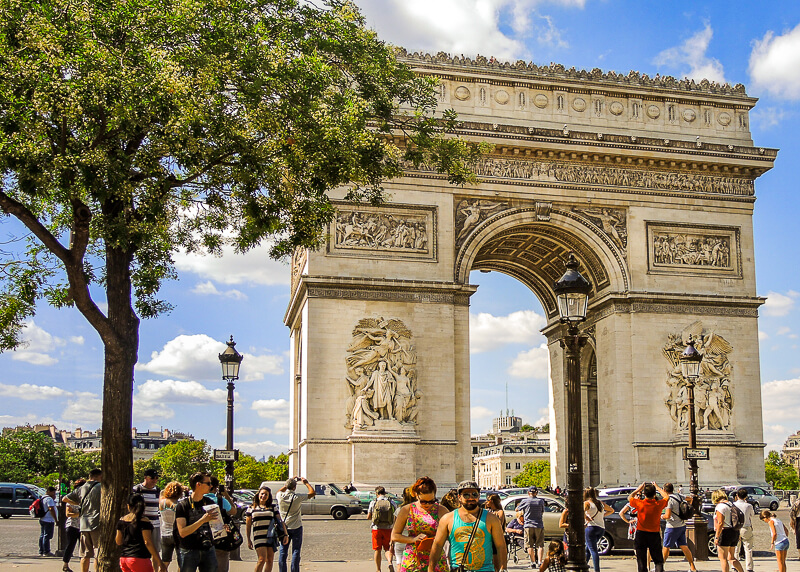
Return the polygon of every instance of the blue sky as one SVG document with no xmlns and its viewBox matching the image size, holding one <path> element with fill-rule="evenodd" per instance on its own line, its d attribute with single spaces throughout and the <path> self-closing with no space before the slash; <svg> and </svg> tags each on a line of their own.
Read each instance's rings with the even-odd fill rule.
<svg viewBox="0 0 800 572">
<path fill-rule="evenodd" d="M 800 3 L 794 1 L 758 3 L 740 1 L 644 2 L 601 0 L 359 0 L 368 21 L 385 40 L 409 49 L 530 60 L 538 64 L 561 63 L 568 67 L 639 72 L 746 84 L 749 95 L 761 98 L 750 118 L 755 145 L 781 148 L 775 168 L 756 181 L 755 238 L 758 294 L 770 297 L 759 319 L 765 440 L 770 448 L 778 448 L 789 434 L 800 429 L 800 362 L 798 351 L 800 285 L 795 245 L 800 244 L 799 203 L 796 196 L 800 154 Z M 245 359 L 237 387 L 236 410 L 237 448 L 258 456 L 286 450 L 288 441 L 288 331 L 281 323 L 288 299 L 288 265 L 268 260 L 265 247 L 241 256 L 227 255 L 222 258 L 176 257 L 180 280 L 166 284 L 162 293 L 177 306 L 171 314 L 143 322 L 134 396 L 134 425 L 140 430 L 163 427 L 192 433 L 219 448 L 224 445 L 225 395 L 217 356 L 224 348 L 223 341 L 233 334 Z M 100 422 L 103 355 L 101 341 L 76 310 L 55 310 L 42 306 L 26 328 L 27 348 L 0 355 L 0 426 L 49 421 L 62 428 L 98 429 Z M 496 380 L 507 379 L 514 411 L 533 424 L 547 419 L 547 359 L 539 329 L 544 325 L 540 303 L 523 285 L 503 275 L 473 273 L 470 280 L 481 286 L 471 303 L 472 403 L 473 433 L 485 432 L 506 402 L 504 387 Z M 0 219 L 0 243 L 19 229 L 9 219 Z"/>
</svg>

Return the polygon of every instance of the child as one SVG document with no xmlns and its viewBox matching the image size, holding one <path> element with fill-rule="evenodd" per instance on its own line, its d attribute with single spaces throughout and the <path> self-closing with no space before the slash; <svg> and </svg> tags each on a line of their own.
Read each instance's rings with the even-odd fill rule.
<svg viewBox="0 0 800 572">
<path fill-rule="evenodd" d="M 543 572 L 548 569 L 552 572 L 565 572 L 566 558 L 564 548 L 562 543 L 558 541 L 550 541 L 548 548 L 548 554 L 544 559 L 539 569 L 539 572 Z"/>
</svg>

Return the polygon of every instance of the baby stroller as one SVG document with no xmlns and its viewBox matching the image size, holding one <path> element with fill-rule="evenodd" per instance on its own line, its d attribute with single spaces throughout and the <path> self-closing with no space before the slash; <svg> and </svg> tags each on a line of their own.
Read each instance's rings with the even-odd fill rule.
<svg viewBox="0 0 800 572">
<path fill-rule="evenodd" d="M 517 534 L 505 533 L 504 538 L 506 543 L 508 555 L 508 559 L 513 561 L 516 564 L 519 560 L 518 551 L 524 547 L 524 540 L 522 536 Z"/>
</svg>

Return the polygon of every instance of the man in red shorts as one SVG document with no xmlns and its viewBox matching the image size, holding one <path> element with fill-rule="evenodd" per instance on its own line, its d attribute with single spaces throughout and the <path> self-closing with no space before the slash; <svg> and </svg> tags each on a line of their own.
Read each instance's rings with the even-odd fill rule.
<svg viewBox="0 0 800 572">
<path fill-rule="evenodd" d="M 393 572 L 390 549 L 392 528 L 394 523 L 394 516 L 395 508 L 393 504 L 386 494 L 384 487 L 380 486 L 375 488 L 376 499 L 371 502 L 368 509 L 367 517 L 372 523 L 372 545 L 374 552 L 374 558 L 377 572 L 381 572 L 381 550 L 385 551 L 387 559 L 389 562 L 389 571 Z"/>
<path fill-rule="evenodd" d="M 637 527 L 634 544 L 637 561 L 638 572 L 648 572 L 647 565 L 647 554 L 649 550 L 656 572 L 663 572 L 664 562 L 662 551 L 660 522 L 663 509 L 667 506 L 670 494 L 653 482 L 651 483 L 643 483 L 634 491 L 630 495 L 628 501 L 632 508 L 637 509 Z M 645 498 L 641 499 L 637 497 L 643 490 Z M 656 500 L 656 490 L 663 497 Z"/>
</svg>

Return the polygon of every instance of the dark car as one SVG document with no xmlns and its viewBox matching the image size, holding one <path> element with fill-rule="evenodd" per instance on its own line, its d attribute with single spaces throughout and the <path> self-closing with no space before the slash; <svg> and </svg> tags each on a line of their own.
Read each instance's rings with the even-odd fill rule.
<svg viewBox="0 0 800 572">
<path fill-rule="evenodd" d="M 613 509 L 614 513 L 606 516 L 604 522 L 606 531 L 603 537 L 598 541 L 598 550 L 601 555 L 608 555 L 614 550 L 633 550 L 634 546 L 633 540 L 628 540 L 628 530 L 629 526 L 620 516 L 620 512 L 628 502 L 628 495 L 618 495 L 599 498 Z M 709 536 L 708 550 L 711 554 L 716 555 L 717 551 L 712 532 Z M 709 531 L 713 531 L 713 516 L 702 512 L 702 516 L 706 519 Z M 666 523 L 662 519 L 661 524 L 662 532 Z"/>
<path fill-rule="evenodd" d="M 5 519 L 9 518 L 13 515 L 29 515 L 29 506 L 41 496 L 36 487 L 29 485 L 18 483 L 9 483 L 5 482 L 0 484 L 0 516 Z"/>
</svg>

